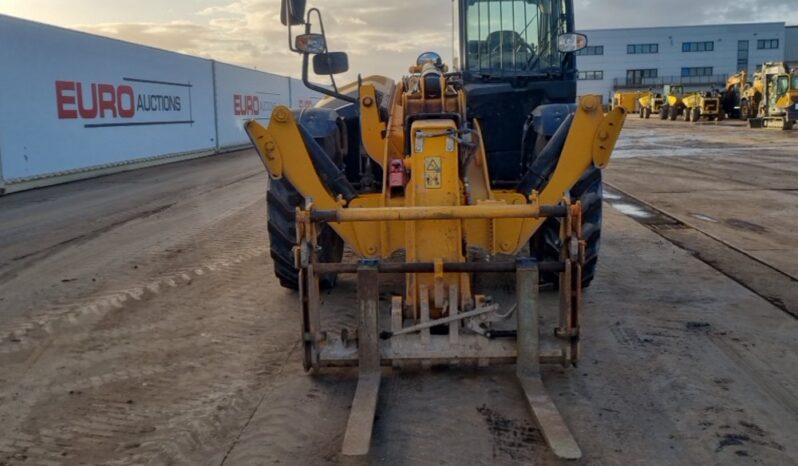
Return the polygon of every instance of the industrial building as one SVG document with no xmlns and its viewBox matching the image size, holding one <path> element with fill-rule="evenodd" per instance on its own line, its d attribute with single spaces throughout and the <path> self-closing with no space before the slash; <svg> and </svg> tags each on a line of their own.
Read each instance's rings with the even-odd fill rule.
<svg viewBox="0 0 798 466">
<path fill-rule="evenodd" d="M 657 88 L 665 84 L 683 84 L 688 88 L 723 87 L 728 76 L 744 69 L 752 72 L 765 61 L 798 61 L 798 27 L 788 27 L 782 22 L 736 24 L 583 30 L 588 37 L 589 46 L 578 55 L 579 83 L 579 94 L 600 94 L 607 100 L 616 90 Z"/>
<path fill-rule="evenodd" d="M 794 67 L 798 67 L 798 26 L 790 26 L 786 28 L 785 35 L 785 61 Z"/>
</svg>

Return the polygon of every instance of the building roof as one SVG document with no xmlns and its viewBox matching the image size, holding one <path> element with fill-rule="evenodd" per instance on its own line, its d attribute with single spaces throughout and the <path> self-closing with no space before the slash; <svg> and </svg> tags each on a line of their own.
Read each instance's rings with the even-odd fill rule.
<svg viewBox="0 0 798 466">
<path fill-rule="evenodd" d="M 788 27 L 785 22 L 751 22 L 747 23 L 732 23 L 710 24 L 680 25 L 672 25 L 652 26 L 636 27 L 614 28 L 609 28 L 577 29 L 581 32 L 598 31 L 618 31 L 641 30 L 664 29 L 676 29 L 699 28 L 724 27 L 740 27 L 759 26 Z M 791 27 L 798 27 L 798 25 L 794 26 L 788 26 Z"/>
</svg>

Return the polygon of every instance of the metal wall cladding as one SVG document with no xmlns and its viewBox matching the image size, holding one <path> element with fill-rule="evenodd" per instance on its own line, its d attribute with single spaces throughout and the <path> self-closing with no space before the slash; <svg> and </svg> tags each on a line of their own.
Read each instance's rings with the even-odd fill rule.
<svg viewBox="0 0 798 466">
<path fill-rule="evenodd" d="M 267 123 L 275 105 L 312 106 L 320 97 L 306 88 L 298 80 L 157 49 L 0 15 L 0 161 L 0 188 L 38 179 L 53 179 L 38 185 L 57 183 L 62 176 L 85 172 L 88 178 L 93 170 L 125 169 L 155 159 L 168 159 L 172 156 L 202 155 L 249 144 L 242 124 L 251 118 Z"/>
</svg>

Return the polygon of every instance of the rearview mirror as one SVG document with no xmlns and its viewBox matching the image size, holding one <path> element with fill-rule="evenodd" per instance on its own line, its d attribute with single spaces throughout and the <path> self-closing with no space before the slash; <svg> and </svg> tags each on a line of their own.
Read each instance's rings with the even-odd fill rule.
<svg viewBox="0 0 798 466">
<path fill-rule="evenodd" d="M 282 0 L 281 13 L 281 21 L 283 25 L 289 25 L 291 26 L 305 24 L 305 18 L 306 0 Z"/>
<path fill-rule="evenodd" d="M 342 52 L 330 52 L 314 55 L 313 60 L 313 65 L 314 73 L 318 75 L 333 75 L 347 72 L 349 69 L 348 57 L 346 53 Z"/>
<path fill-rule="evenodd" d="M 558 50 L 563 53 L 575 52 L 584 49 L 588 45 L 587 35 L 576 33 L 566 33 L 560 35 L 558 38 Z"/>
</svg>

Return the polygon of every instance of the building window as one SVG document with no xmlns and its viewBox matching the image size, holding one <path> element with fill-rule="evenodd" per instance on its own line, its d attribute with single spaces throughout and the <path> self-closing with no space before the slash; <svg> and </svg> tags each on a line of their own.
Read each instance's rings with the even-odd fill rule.
<svg viewBox="0 0 798 466">
<path fill-rule="evenodd" d="M 713 75 L 713 67 L 683 67 L 681 70 L 681 76 L 684 77 L 711 76 Z"/>
<path fill-rule="evenodd" d="M 627 47 L 627 54 L 654 54 L 658 53 L 658 44 L 628 44 Z"/>
<path fill-rule="evenodd" d="M 603 75 L 603 71 L 579 71 L 578 74 L 578 80 L 602 80 L 604 79 Z"/>
<path fill-rule="evenodd" d="M 604 55 L 604 45 L 599 45 L 597 46 L 588 46 L 583 49 L 576 52 L 575 54 L 578 56 L 600 55 Z"/>
<path fill-rule="evenodd" d="M 761 50 L 766 49 L 778 49 L 779 47 L 779 40 L 777 39 L 767 39 L 763 40 L 758 40 L 757 43 L 757 48 Z"/>
<path fill-rule="evenodd" d="M 705 42 L 684 42 L 682 45 L 682 52 L 709 52 L 714 51 L 714 42 L 710 41 Z"/>
<path fill-rule="evenodd" d="M 639 69 L 635 70 L 627 70 L 627 84 L 642 84 L 644 79 L 657 78 L 658 76 L 658 69 Z"/>
<path fill-rule="evenodd" d="M 737 68 L 738 71 L 743 70 L 747 71 L 749 64 L 749 40 L 739 40 L 738 43 Z"/>
</svg>

